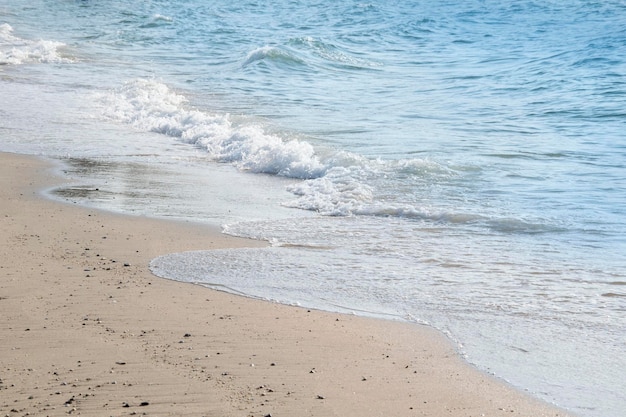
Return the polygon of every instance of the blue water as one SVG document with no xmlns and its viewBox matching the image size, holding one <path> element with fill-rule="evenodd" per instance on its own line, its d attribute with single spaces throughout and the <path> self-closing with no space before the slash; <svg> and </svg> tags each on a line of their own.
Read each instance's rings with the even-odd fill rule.
<svg viewBox="0 0 626 417">
<path fill-rule="evenodd" d="M 469 362 L 535 395 L 584 416 L 619 417 L 626 409 L 624 389 L 626 332 L 626 6 L 622 1 L 396 1 L 382 2 L 280 1 L 215 2 L 195 0 L 123 2 L 33 0 L 27 3 L 0 0 L 0 150 L 34 154 L 61 161 L 71 185 L 50 192 L 54 197 L 116 211 L 221 224 L 229 234 L 268 240 L 271 248 L 168 254 L 151 262 L 155 274 L 279 302 L 429 324 L 446 333 Z"/>
</svg>

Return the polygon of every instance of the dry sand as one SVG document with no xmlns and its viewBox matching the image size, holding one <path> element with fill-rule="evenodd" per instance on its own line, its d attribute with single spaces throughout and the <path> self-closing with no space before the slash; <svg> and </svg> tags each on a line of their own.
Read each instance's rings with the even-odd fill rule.
<svg viewBox="0 0 626 417">
<path fill-rule="evenodd" d="M 562 411 L 535 400 L 465 364 L 444 337 L 427 327 L 302 309 L 234 296 L 191 285 L 155 278 L 148 269 L 149 260 L 159 255 L 177 251 L 258 245 L 262 243 L 226 237 L 206 226 L 121 216 L 46 200 L 39 190 L 59 183 L 49 164 L 33 158 L 0 153 L 0 416 L 59 416 L 69 414 L 89 416 L 343 416 L 566 416 Z"/>
</svg>

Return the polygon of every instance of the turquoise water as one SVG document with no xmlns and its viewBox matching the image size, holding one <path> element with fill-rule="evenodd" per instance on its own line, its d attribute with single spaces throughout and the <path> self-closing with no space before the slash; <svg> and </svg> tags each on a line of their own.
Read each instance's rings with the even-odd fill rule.
<svg viewBox="0 0 626 417">
<path fill-rule="evenodd" d="M 0 0 L 0 150 L 41 155 L 61 161 L 73 185 L 52 193 L 55 197 L 123 212 L 223 224 L 226 233 L 269 240 L 269 249 L 170 254 L 152 261 L 152 270 L 159 275 L 286 303 L 432 324 L 449 335 L 467 360 L 533 394 L 585 416 L 621 417 L 626 406 L 622 380 L 626 370 L 626 111 L 626 6 L 623 2 L 441 1 L 350 2 L 308 1 L 242 2 L 174 1 L 33 1 L 26 4 Z"/>
</svg>

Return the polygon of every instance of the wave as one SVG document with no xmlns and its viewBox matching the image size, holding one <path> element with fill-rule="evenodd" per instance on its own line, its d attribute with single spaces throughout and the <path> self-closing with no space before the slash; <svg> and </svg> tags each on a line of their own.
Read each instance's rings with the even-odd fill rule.
<svg viewBox="0 0 626 417">
<path fill-rule="evenodd" d="M 272 46 L 265 46 L 252 50 L 247 56 L 242 65 L 243 68 L 247 67 L 253 64 L 261 62 L 271 62 L 276 64 L 293 65 L 304 65 L 305 61 L 286 50 Z"/>
<path fill-rule="evenodd" d="M 157 81 L 140 79 L 128 83 L 116 90 L 101 95 L 97 98 L 103 105 L 103 113 L 106 118 L 129 124 L 139 130 L 164 134 L 203 149 L 216 162 L 229 163 L 246 172 L 269 174 L 302 180 L 287 188 L 297 197 L 294 201 L 286 202 L 284 206 L 314 211 L 326 215 L 344 216 L 366 212 L 376 198 L 375 183 L 386 177 L 405 177 L 437 175 L 449 175 L 449 170 L 434 162 L 419 160 L 384 161 L 370 159 L 346 151 L 330 151 L 322 158 L 311 143 L 267 133 L 258 121 L 251 120 L 235 123 L 228 114 L 212 114 L 190 107 L 185 97 Z"/>
<path fill-rule="evenodd" d="M 540 233 L 554 230 L 540 222 L 526 221 L 431 207 L 409 197 L 432 185 L 448 183 L 463 175 L 457 170 L 430 160 L 417 158 L 393 160 L 372 159 L 346 151 L 328 150 L 322 154 L 309 142 L 267 132 L 257 119 L 243 118 L 234 121 L 229 114 L 213 114 L 191 107 L 184 96 L 173 91 L 166 85 L 154 80 L 139 79 L 128 83 L 99 97 L 106 118 L 128 124 L 139 130 L 163 134 L 202 149 L 216 162 L 228 163 L 245 172 L 268 174 L 295 179 L 286 189 L 295 196 L 291 201 L 283 202 L 283 206 L 310 211 L 326 216 L 361 216 L 392 217 L 452 224 L 481 225 L 490 229 L 507 233 Z"/>
<path fill-rule="evenodd" d="M 62 55 L 62 48 L 67 46 L 60 42 L 45 40 L 27 40 L 13 35 L 13 27 L 6 23 L 0 25 L 0 65 L 19 65 L 31 63 L 63 63 L 72 62 L 72 60 Z"/>
<path fill-rule="evenodd" d="M 360 58 L 350 53 L 346 50 L 334 44 L 326 42 L 308 36 L 290 39 L 285 45 L 275 46 L 268 45 L 254 49 L 248 53 L 241 66 L 245 68 L 262 62 L 275 65 L 291 67 L 327 68 L 331 67 L 352 70 L 375 69 L 381 67 L 382 63 L 372 61 Z"/>
<path fill-rule="evenodd" d="M 101 102 L 105 105 L 104 115 L 109 118 L 130 124 L 139 130 L 155 132 L 170 136 L 203 149 L 217 162 L 231 163 L 243 171 L 268 174 L 300 179 L 315 178 L 325 174 L 327 167 L 322 163 L 309 143 L 292 139 L 285 140 L 279 136 L 266 133 L 262 126 L 254 123 L 242 124 L 235 124 L 228 114 L 211 114 L 188 107 L 185 97 L 171 90 L 165 85 L 153 80 L 137 80 L 128 83 L 121 88 L 100 97 Z"/>
<path fill-rule="evenodd" d="M 290 39 L 289 45 L 309 53 L 322 60 L 323 64 L 349 69 L 375 69 L 383 66 L 382 63 L 357 57 L 353 54 L 338 45 L 320 40 L 309 36 Z"/>
<path fill-rule="evenodd" d="M 364 216 L 397 218 L 441 224 L 482 227 L 497 233 L 512 234 L 528 234 L 557 233 L 565 231 L 564 227 L 559 227 L 544 219 L 523 219 L 440 208 L 414 204 L 402 200 L 401 192 L 390 198 L 384 198 L 379 187 L 375 187 L 365 182 L 357 171 L 362 171 L 363 167 L 353 167 L 344 168 L 334 167 L 329 169 L 324 177 L 308 180 L 287 187 L 288 191 L 296 195 L 296 199 L 282 204 L 288 207 L 312 211 L 327 216 Z M 383 187 L 399 190 L 398 183 L 389 177 L 400 172 L 400 167 L 408 161 L 385 161 L 384 166 L 375 176 L 388 179 Z M 425 180 L 437 181 L 437 174 L 430 170 Z"/>
<path fill-rule="evenodd" d="M 140 25 L 139 28 L 144 29 L 157 28 L 162 26 L 169 25 L 173 23 L 173 18 L 164 15 L 158 14 L 154 14 L 156 15 L 151 16 L 147 22 Z"/>
</svg>

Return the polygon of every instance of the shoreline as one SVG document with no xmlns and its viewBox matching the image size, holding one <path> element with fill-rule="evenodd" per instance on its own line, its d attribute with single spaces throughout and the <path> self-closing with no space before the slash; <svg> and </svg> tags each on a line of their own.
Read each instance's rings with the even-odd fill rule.
<svg viewBox="0 0 626 417">
<path fill-rule="evenodd" d="M 375 415 L 414 416 L 567 416 L 571 414 L 531 397 L 465 363 L 447 339 L 434 329 L 414 324 L 346 315 L 277 304 L 159 278 L 151 274 L 147 264 L 158 255 L 190 250 L 261 246 L 265 243 L 222 235 L 217 228 L 196 224 L 114 214 L 43 198 L 41 191 L 63 181 L 52 173 L 51 165 L 34 157 L 0 152 L 0 222 L 2 226 L 0 280 L 0 415 L 92 415 L 253 416 L 352 416 Z"/>
</svg>

